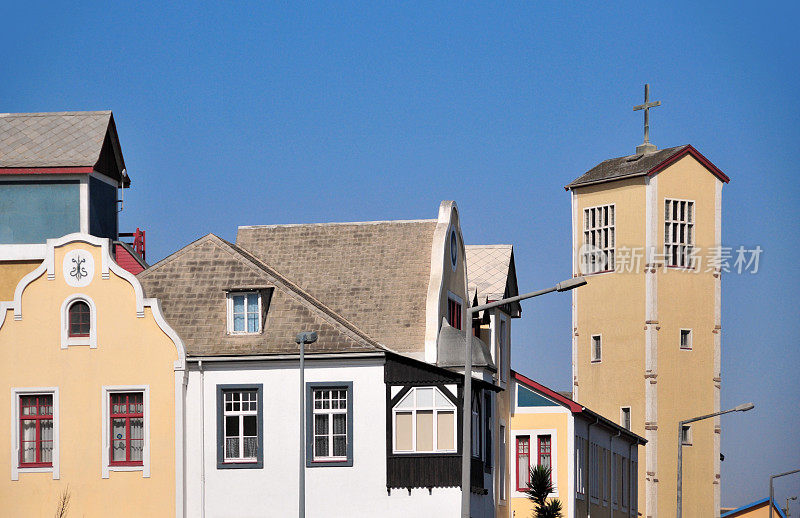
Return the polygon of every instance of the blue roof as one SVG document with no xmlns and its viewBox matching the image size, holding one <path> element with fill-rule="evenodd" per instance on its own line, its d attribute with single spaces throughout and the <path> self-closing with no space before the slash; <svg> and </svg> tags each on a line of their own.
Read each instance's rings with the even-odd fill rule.
<svg viewBox="0 0 800 518">
<path fill-rule="evenodd" d="M 747 504 L 739 508 L 727 512 L 722 514 L 720 518 L 724 518 L 726 517 L 735 515 L 735 514 L 753 507 L 755 507 L 768 502 L 770 498 L 763 498 L 763 499 Z M 781 518 L 786 518 L 785 514 L 784 514 L 782 509 L 777 505 L 775 505 L 777 515 Z"/>
</svg>

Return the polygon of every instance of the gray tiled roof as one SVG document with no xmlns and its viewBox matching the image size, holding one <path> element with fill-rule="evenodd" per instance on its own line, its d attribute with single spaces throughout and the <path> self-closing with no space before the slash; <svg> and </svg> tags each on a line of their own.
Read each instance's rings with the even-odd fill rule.
<svg viewBox="0 0 800 518">
<path fill-rule="evenodd" d="M 318 342 L 307 346 L 308 353 L 381 352 L 386 350 L 352 324 L 274 270 L 246 252 L 210 233 L 137 275 L 148 297 L 155 297 L 160 300 L 165 318 L 183 340 L 189 356 L 217 356 L 295 354 L 299 350 L 294 340 L 298 331 L 315 330 L 319 335 Z M 227 333 L 227 291 L 237 289 L 273 290 L 261 334 L 232 336 Z"/>
<path fill-rule="evenodd" d="M 431 250 L 436 220 L 400 221 L 239 227 L 236 244 L 286 276 L 315 298 L 323 302 L 382 345 L 401 353 L 424 351 L 427 292 L 430 278 Z"/>
<path fill-rule="evenodd" d="M 468 275 L 470 297 L 473 298 L 477 287 L 478 304 L 482 304 L 489 300 L 499 300 L 503 298 L 506 290 L 513 247 L 509 245 L 466 245 L 466 260 Z"/>
<path fill-rule="evenodd" d="M 626 156 L 606 160 L 597 165 L 565 187 L 566 189 L 609 181 L 646 175 L 655 167 L 688 146 L 683 145 L 660 150 L 650 153 Z"/>
<path fill-rule="evenodd" d="M 111 111 L 97 111 L 95 112 L 69 112 L 0 114 L 0 168 L 74 167 L 93 166 L 98 162 L 105 137 L 111 123 L 112 117 Z"/>
</svg>

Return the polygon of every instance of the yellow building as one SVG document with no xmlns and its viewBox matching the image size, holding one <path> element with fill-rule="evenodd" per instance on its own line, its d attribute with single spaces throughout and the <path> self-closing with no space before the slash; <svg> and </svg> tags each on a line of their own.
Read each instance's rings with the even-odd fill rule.
<svg viewBox="0 0 800 518">
<path fill-rule="evenodd" d="M 689 144 L 660 151 L 646 141 L 634 155 L 606 160 L 565 187 L 571 192 L 573 231 L 573 272 L 587 276 L 588 285 L 572 292 L 573 325 L 572 356 L 574 398 L 608 416 L 619 416 L 619 422 L 630 422 L 631 430 L 647 439 L 639 469 L 639 499 L 648 517 L 675 516 L 678 436 L 678 421 L 720 410 L 720 293 L 721 190 L 729 178 Z M 719 517 L 720 479 L 720 426 L 718 418 L 695 423 L 683 431 L 683 512 L 686 517 Z"/>
<path fill-rule="evenodd" d="M 550 496 L 561 501 L 564 518 L 582 518 L 593 516 L 617 518 L 637 516 L 637 478 L 630 475 L 637 471 L 638 447 L 646 442 L 643 438 L 584 406 L 512 370 L 509 394 L 511 401 L 508 460 L 510 468 L 510 481 L 508 514 L 508 518 L 527 518 L 532 515 L 533 505 L 524 492 L 527 487 L 530 467 L 541 465 L 551 468 L 553 491 Z"/>
<path fill-rule="evenodd" d="M 86 234 L 70 234 L 60 238 L 47 240 L 43 262 L 16 284 L 12 300 L 0 303 L 0 432 L 0 464 L 8 470 L 0 480 L 0 499 L 3 516 L 24 517 L 54 516 L 60 496 L 69 494 L 69 516 L 183 516 L 183 399 L 185 353 L 181 341 L 164 320 L 156 300 L 143 298 L 142 286 L 134 276 L 116 264 L 110 254 L 111 241 Z"/>
</svg>

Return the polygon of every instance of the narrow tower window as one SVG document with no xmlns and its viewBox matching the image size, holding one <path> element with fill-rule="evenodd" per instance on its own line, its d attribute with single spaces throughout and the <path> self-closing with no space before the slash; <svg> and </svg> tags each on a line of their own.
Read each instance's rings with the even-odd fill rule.
<svg viewBox="0 0 800 518">
<path fill-rule="evenodd" d="M 621 425 L 626 429 L 631 430 L 631 411 L 630 407 L 621 407 Z"/>
<path fill-rule="evenodd" d="M 680 348 L 689 350 L 692 349 L 692 331 L 689 329 L 680 329 Z"/>
<path fill-rule="evenodd" d="M 602 358 L 602 339 L 601 335 L 593 335 L 591 338 L 591 362 L 600 362 Z"/>
<path fill-rule="evenodd" d="M 664 254 L 668 267 L 694 268 L 694 261 L 693 257 L 694 251 L 694 201 L 666 199 L 665 204 L 665 215 Z"/>
<path fill-rule="evenodd" d="M 615 205 L 606 205 L 584 209 L 584 240 L 581 259 L 583 272 L 588 274 L 615 270 Z"/>
</svg>

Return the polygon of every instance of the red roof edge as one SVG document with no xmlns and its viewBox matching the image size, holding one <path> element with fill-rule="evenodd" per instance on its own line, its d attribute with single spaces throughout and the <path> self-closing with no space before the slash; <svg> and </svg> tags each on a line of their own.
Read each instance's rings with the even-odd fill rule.
<svg viewBox="0 0 800 518">
<path fill-rule="evenodd" d="M 566 406 L 574 413 L 579 413 L 583 411 L 583 407 L 574 401 L 561 395 L 554 391 L 532 380 L 517 372 L 512 370 L 514 378 L 534 389 L 541 392 L 551 398 Z"/>
<path fill-rule="evenodd" d="M 690 145 L 686 145 L 680 150 L 668 158 L 652 168 L 648 173 L 648 177 L 658 172 L 659 172 L 688 154 L 692 156 L 697 160 L 713 174 L 718 178 L 725 183 L 729 183 L 730 178 L 719 169 L 709 160 L 692 146 Z"/>
<path fill-rule="evenodd" d="M 13 167 L 0 167 L 0 175 L 35 174 L 87 174 L 93 172 L 93 167 L 81 166 L 83 167 L 39 167 L 35 168 Z"/>
</svg>

